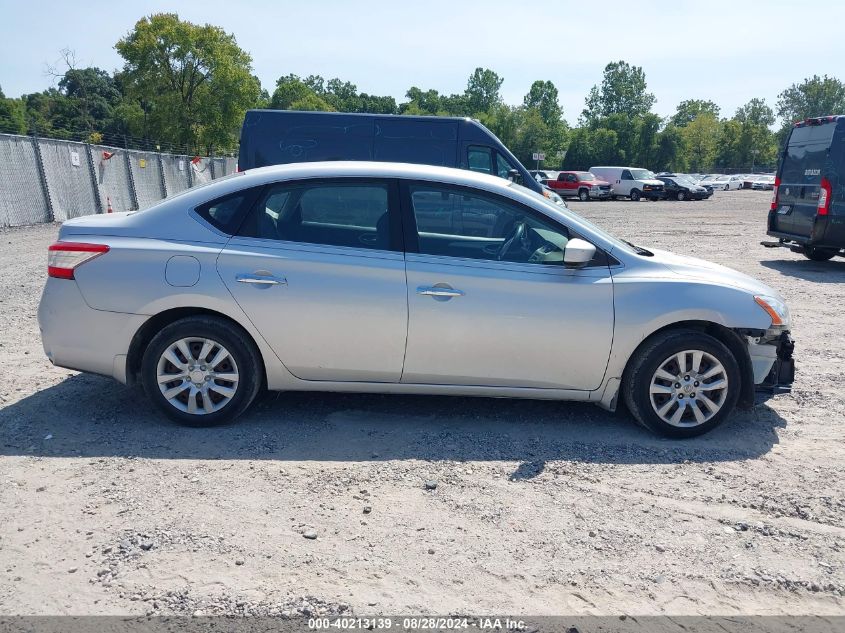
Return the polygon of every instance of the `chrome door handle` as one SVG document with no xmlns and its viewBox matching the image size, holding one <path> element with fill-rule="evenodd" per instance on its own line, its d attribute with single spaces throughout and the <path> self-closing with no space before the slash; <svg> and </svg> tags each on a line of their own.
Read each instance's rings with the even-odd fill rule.
<svg viewBox="0 0 845 633">
<path fill-rule="evenodd" d="M 465 296 L 463 291 L 447 287 L 433 286 L 421 286 L 417 288 L 417 294 L 435 297 L 454 297 Z"/>
<path fill-rule="evenodd" d="M 263 276 L 243 275 L 236 275 L 236 281 L 242 283 L 257 285 L 263 285 L 267 286 L 272 285 L 287 285 L 287 281 L 284 277 L 280 279 L 272 276 Z"/>
</svg>

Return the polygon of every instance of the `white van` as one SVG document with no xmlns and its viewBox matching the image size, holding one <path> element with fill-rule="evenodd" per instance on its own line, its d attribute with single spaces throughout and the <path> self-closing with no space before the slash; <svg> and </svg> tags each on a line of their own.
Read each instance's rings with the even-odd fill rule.
<svg viewBox="0 0 845 633">
<path fill-rule="evenodd" d="M 642 197 L 651 200 L 657 200 L 665 198 L 664 183 L 656 179 L 654 174 L 648 170 L 640 168 L 615 166 L 596 166 L 589 169 L 595 176 L 610 183 L 613 197 L 628 197 L 633 201 L 639 201 Z"/>
</svg>

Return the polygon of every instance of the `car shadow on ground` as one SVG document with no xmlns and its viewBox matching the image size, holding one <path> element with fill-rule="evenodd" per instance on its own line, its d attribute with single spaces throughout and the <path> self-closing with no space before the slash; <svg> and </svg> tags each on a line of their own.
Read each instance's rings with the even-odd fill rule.
<svg viewBox="0 0 845 633">
<path fill-rule="evenodd" d="M 764 260 L 760 262 L 762 266 L 775 270 L 786 276 L 797 277 L 808 281 L 822 283 L 845 283 L 845 260 L 835 258 L 828 261 L 818 262 L 807 259 L 798 259 Z"/>
<path fill-rule="evenodd" d="M 541 472 L 548 460 L 614 464 L 652 464 L 746 460 L 766 454 L 778 441 L 778 430 L 787 422 L 766 405 L 735 413 L 726 423 L 703 437 L 686 440 L 670 440 L 658 437 L 635 424 L 626 411 L 611 413 L 585 403 L 508 399 L 292 392 L 266 395 L 245 415 L 230 425 L 211 428 L 193 428 L 176 425 L 154 410 L 141 391 L 98 376 L 80 374 L 0 409 L 0 455 L 63 457 L 131 457 L 161 459 L 235 459 L 350 462 L 407 459 L 438 461 L 520 461 L 512 479 L 532 478 Z"/>
</svg>

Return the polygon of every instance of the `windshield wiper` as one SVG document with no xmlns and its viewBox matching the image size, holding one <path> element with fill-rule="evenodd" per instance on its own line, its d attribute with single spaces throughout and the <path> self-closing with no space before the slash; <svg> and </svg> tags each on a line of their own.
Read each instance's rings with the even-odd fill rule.
<svg viewBox="0 0 845 633">
<path fill-rule="evenodd" d="M 644 248 L 638 246 L 626 240 L 622 240 L 625 244 L 629 245 L 633 249 L 634 249 L 637 254 L 650 257 L 654 255 L 654 253 Z"/>
</svg>

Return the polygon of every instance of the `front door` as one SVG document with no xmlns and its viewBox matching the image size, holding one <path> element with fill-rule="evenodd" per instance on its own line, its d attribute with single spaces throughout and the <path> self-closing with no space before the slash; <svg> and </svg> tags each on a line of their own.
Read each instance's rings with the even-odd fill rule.
<svg viewBox="0 0 845 633">
<path fill-rule="evenodd" d="M 395 183 L 354 179 L 273 184 L 266 188 L 238 235 L 232 238 L 218 258 L 218 271 L 229 291 L 293 376 L 306 380 L 399 382 L 405 349 L 407 325 L 407 294 L 398 210 L 398 195 Z"/>
<path fill-rule="evenodd" d="M 418 252 L 406 254 L 409 314 L 407 347 L 402 382 L 593 390 L 601 384 L 609 356 L 614 324 L 612 280 L 605 259 L 581 269 L 569 269 L 563 266 L 563 251 L 570 236 L 568 228 L 516 202 L 472 189 L 422 182 L 403 185 L 407 247 Z"/>
</svg>

